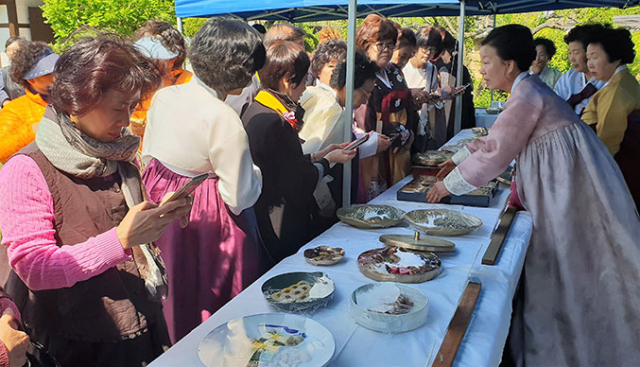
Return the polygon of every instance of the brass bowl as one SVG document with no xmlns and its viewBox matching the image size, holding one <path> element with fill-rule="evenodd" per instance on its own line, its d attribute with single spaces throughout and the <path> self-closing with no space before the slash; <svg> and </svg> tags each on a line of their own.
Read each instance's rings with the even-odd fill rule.
<svg viewBox="0 0 640 367">
<path fill-rule="evenodd" d="M 405 219 L 415 228 L 425 234 L 439 236 L 456 236 L 470 233 L 481 227 L 483 223 L 481 219 L 475 216 L 469 214 L 447 209 L 425 209 L 423 210 L 415 210 L 406 214 Z"/>
<path fill-rule="evenodd" d="M 344 208 L 338 208 L 337 215 L 340 220 L 352 226 L 363 229 L 369 229 L 388 228 L 402 222 L 406 213 L 399 209 L 386 205 L 377 205 L 357 204 Z"/>
</svg>

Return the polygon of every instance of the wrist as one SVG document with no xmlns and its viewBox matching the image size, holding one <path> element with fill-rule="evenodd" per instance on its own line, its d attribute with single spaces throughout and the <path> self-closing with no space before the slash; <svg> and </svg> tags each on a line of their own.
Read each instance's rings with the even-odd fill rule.
<svg viewBox="0 0 640 367">
<path fill-rule="evenodd" d="M 119 226 L 117 227 L 116 228 L 116 235 L 121 244 L 124 250 L 125 249 L 126 250 L 130 248 L 127 238 L 128 237 L 124 234 L 124 230 Z"/>
</svg>

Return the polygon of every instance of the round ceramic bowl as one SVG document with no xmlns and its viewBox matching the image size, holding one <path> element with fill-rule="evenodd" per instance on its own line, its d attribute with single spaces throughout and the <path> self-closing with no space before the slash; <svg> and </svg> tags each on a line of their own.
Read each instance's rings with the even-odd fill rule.
<svg viewBox="0 0 640 367">
<path fill-rule="evenodd" d="M 345 252 L 342 248 L 335 248 L 327 246 L 317 246 L 317 247 L 310 249 L 305 250 L 303 254 L 307 263 L 317 266 L 328 266 L 333 265 L 339 262 L 344 258 Z"/>
<path fill-rule="evenodd" d="M 358 204 L 343 208 L 337 209 L 337 215 L 340 220 L 355 227 L 363 229 L 367 229 L 388 228 L 402 222 L 405 212 L 399 209 L 385 205 L 375 205 Z"/>
<path fill-rule="evenodd" d="M 402 333 L 416 329 L 426 322 L 428 314 L 428 298 L 420 291 L 412 287 L 393 283 L 372 283 L 357 288 L 351 295 L 349 310 L 350 315 L 359 325 L 372 330 L 384 333 Z M 393 307 L 398 301 L 398 297 L 404 297 L 403 306 Z M 398 309 L 402 309 L 401 313 L 395 314 Z M 410 308 L 406 305 L 410 303 Z"/>
<path fill-rule="evenodd" d="M 426 209 L 422 210 L 415 210 L 406 214 L 405 219 L 416 229 L 428 235 L 443 236 L 456 236 L 470 233 L 481 227 L 483 223 L 481 219 L 472 215 L 448 209 Z"/>
<path fill-rule="evenodd" d="M 330 301 L 335 289 L 335 284 L 324 272 L 293 272 L 278 275 L 271 278 L 262 285 L 262 293 L 269 304 L 278 310 L 290 312 L 298 312 L 314 310 L 324 306 Z"/>
</svg>

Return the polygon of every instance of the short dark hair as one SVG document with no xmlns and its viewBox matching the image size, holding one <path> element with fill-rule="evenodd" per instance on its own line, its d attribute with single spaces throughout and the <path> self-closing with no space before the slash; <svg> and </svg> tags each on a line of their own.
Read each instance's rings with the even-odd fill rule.
<svg viewBox="0 0 640 367">
<path fill-rule="evenodd" d="M 484 46 L 489 45 L 496 48 L 498 56 L 504 60 L 511 60 L 515 61 L 517 66 L 520 71 L 525 71 L 529 69 L 533 61 L 536 57 L 536 51 L 533 42 L 533 37 L 529 28 L 521 25 L 511 24 L 496 28 L 490 32 L 488 36 L 480 43 Z"/>
<path fill-rule="evenodd" d="M 347 52 L 347 43 L 340 39 L 331 39 L 319 45 L 311 61 L 311 71 L 314 76 L 318 76 L 324 66 L 332 60 L 342 61 L 344 59 Z"/>
<path fill-rule="evenodd" d="M 436 55 L 432 55 L 433 59 L 442 53 L 443 49 L 443 42 L 442 37 L 440 33 L 435 27 L 429 26 L 424 26 L 419 28 L 416 34 L 417 42 L 417 47 L 422 48 L 435 47 L 437 51 Z"/>
<path fill-rule="evenodd" d="M 70 115 L 83 115 L 95 107 L 101 100 L 106 92 L 110 90 L 116 90 L 124 93 L 141 91 L 141 98 L 144 98 L 161 86 L 161 79 L 157 68 L 130 43 L 117 36 L 100 36 L 96 38 L 85 38 L 80 40 L 64 53 L 59 59 L 55 67 L 56 79 L 52 89 L 51 102 L 57 111 Z"/>
<path fill-rule="evenodd" d="M 590 32 L 597 30 L 598 26 L 594 24 L 586 24 L 584 25 L 579 25 L 574 27 L 565 35 L 564 40 L 565 43 L 568 44 L 572 42 L 581 42 L 586 52 L 587 42 Z"/>
<path fill-rule="evenodd" d="M 290 83 L 297 86 L 304 82 L 310 66 L 310 60 L 304 49 L 298 43 L 280 40 L 274 42 L 267 47 L 267 62 L 259 74 L 262 85 L 267 88 L 278 91 L 280 82 L 284 77 Z"/>
<path fill-rule="evenodd" d="M 251 26 L 258 32 L 258 33 L 263 35 L 266 34 L 267 30 L 266 29 L 262 24 L 256 23 Z"/>
<path fill-rule="evenodd" d="M 178 53 L 173 68 L 176 70 L 181 68 L 187 56 L 187 47 L 184 38 L 180 32 L 174 27 L 170 23 L 158 21 L 147 21 L 142 27 L 135 32 L 135 39 L 138 40 L 144 37 L 151 37 L 160 40 L 163 46 L 167 48 L 170 52 Z"/>
<path fill-rule="evenodd" d="M 285 41 L 298 42 L 302 42 L 304 38 L 307 34 L 302 28 L 296 26 L 289 23 L 282 23 L 277 25 L 272 26 L 266 33 L 264 38 L 264 42 L 265 46 L 270 46 L 268 45 L 278 40 Z"/>
<path fill-rule="evenodd" d="M 436 28 L 440 33 L 442 37 L 442 41 L 444 50 L 446 50 L 450 53 L 453 53 L 457 46 L 457 41 L 450 32 L 448 32 L 445 28 L 441 27 L 437 27 L 439 28 Z"/>
<path fill-rule="evenodd" d="M 398 30 L 392 21 L 376 14 L 369 14 L 357 30 L 356 35 L 356 46 L 359 50 L 366 51 L 372 45 L 382 40 L 389 40 L 396 43 L 398 38 Z"/>
<path fill-rule="evenodd" d="M 399 34 L 399 36 L 397 42 L 397 48 L 399 48 L 403 47 L 407 45 L 409 46 L 416 47 L 417 46 L 417 42 L 415 33 L 412 29 L 408 28 L 401 28 Z"/>
<path fill-rule="evenodd" d="M 556 52 L 556 48 L 553 42 L 550 40 L 546 38 L 540 38 L 542 37 L 534 39 L 533 43 L 534 47 L 535 48 L 540 45 L 544 47 L 549 59 L 553 58 Z"/>
<path fill-rule="evenodd" d="M 50 51 L 50 48 L 47 43 L 40 41 L 25 41 L 21 41 L 20 46 L 14 55 L 10 70 L 10 75 L 13 81 L 26 88 L 30 85 L 24 78 L 25 75 L 36 65 L 39 60 L 46 52 Z"/>
<path fill-rule="evenodd" d="M 635 45 L 632 39 L 631 33 L 626 28 L 613 28 L 609 25 L 596 25 L 591 32 L 589 32 L 585 47 L 590 43 L 600 44 L 607 55 L 609 62 L 620 60 L 621 64 L 628 64 L 633 62 L 636 54 L 634 49 Z"/>
<path fill-rule="evenodd" d="M 369 60 L 367 56 L 359 50 L 355 55 L 354 89 L 361 88 L 367 80 L 375 79 L 379 68 L 375 62 Z M 344 60 L 337 65 L 332 74 L 330 82 L 330 86 L 335 89 L 340 90 L 344 88 L 346 84 L 346 72 L 347 64 Z"/>
<path fill-rule="evenodd" d="M 196 34 L 192 42 L 189 53 L 190 61 L 194 71 L 198 78 L 214 90 L 227 91 L 246 87 L 251 80 L 255 72 L 261 69 L 265 63 L 266 55 L 265 48 L 257 31 L 246 23 L 228 18 L 210 18 L 200 29 Z"/>
<path fill-rule="evenodd" d="M 14 36 L 10 36 L 5 43 L 5 49 L 15 42 L 19 41 L 24 40 L 22 37 Z"/>
</svg>

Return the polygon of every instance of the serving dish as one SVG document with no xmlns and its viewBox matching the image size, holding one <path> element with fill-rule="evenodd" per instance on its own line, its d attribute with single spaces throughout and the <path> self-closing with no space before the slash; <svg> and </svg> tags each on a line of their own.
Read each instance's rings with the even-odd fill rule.
<svg viewBox="0 0 640 367">
<path fill-rule="evenodd" d="M 262 285 L 262 293 L 269 304 L 278 310 L 290 312 L 298 312 L 312 310 L 325 306 L 331 298 L 335 289 L 335 284 L 324 272 L 292 272 L 278 275 L 271 278 Z"/>
<path fill-rule="evenodd" d="M 345 252 L 342 248 L 335 248 L 328 246 L 317 246 L 316 248 L 310 249 L 305 250 L 303 254 L 307 262 L 312 265 L 321 266 L 326 266 L 333 265 L 339 262 L 344 258 Z"/>
<path fill-rule="evenodd" d="M 454 153 L 446 151 L 434 150 L 426 151 L 422 153 L 417 153 L 413 155 L 413 162 L 419 165 L 431 167 L 435 167 L 453 157 Z"/>
<path fill-rule="evenodd" d="M 335 351 L 335 341 L 331 333 L 321 324 L 313 320 L 299 315 L 279 313 L 269 313 L 247 316 L 229 321 L 215 328 L 202 340 L 198 348 L 198 356 L 205 366 L 212 367 L 279 367 L 283 366 L 312 367 L 326 366 L 332 358 Z"/>
<path fill-rule="evenodd" d="M 470 233 L 481 227 L 483 223 L 481 219 L 473 215 L 452 210 L 446 209 L 423 209 L 421 210 L 415 210 L 408 213 L 405 218 L 414 228 L 427 235 L 444 236 L 456 236 Z"/>
<path fill-rule="evenodd" d="M 401 333 L 416 329 L 426 322 L 428 314 L 428 298 L 420 291 L 412 287 L 394 283 L 373 283 L 361 286 L 352 293 L 350 300 L 349 313 L 356 323 L 371 330 L 386 333 Z"/>
<path fill-rule="evenodd" d="M 337 216 L 341 221 L 358 228 L 367 229 L 388 228 L 402 222 L 405 212 L 399 209 L 386 205 L 377 205 L 358 204 L 343 208 L 337 209 Z"/>
<path fill-rule="evenodd" d="M 442 264 L 438 256 L 432 253 L 416 252 L 392 246 L 381 248 L 366 251 L 359 255 L 358 260 L 358 266 L 361 272 L 367 277 L 374 280 L 384 282 L 415 283 L 422 283 L 433 279 L 439 275 L 442 271 Z"/>
<path fill-rule="evenodd" d="M 427 252 L 451 252 L 455 251 L 455 245 L 453 242 L 438 238 L 429 236 L 421 236 L 419 232 L 416 231 L 414 235 L 405 235 L 389 234 L 380 236 L 380 241 L 386 245 L 391 246 L 399 247 L 416 251 Z"/>
</svg>

